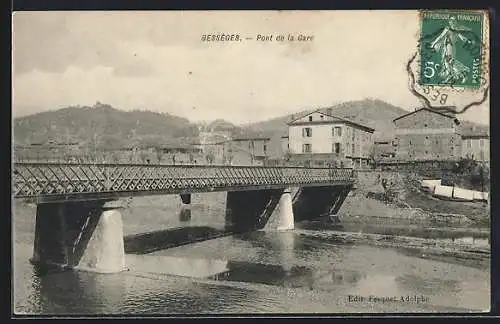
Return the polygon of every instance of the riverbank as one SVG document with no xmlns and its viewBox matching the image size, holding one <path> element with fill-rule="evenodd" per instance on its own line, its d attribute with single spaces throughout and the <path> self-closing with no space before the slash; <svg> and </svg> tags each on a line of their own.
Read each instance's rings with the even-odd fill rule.
<svg viewBox="0 0 500 324">
<path fill-rule="evenodd" d="M 490 205 L 485 202 L 466 202 L 441 200 L 421 190 L 420 185 L 421 178 L 414 174 L 393 172 L 365 172 L 359 174 L 354 190 L 350 192 L 338 213 L 343 220 L 356 222 L 360 217 L 364 221 L 375 222 L 409 224 L 418 224 L 440 226 L 473 227 L 489 229 L 490 225 Z M 386 187 L 382 186 L 383 179 L 386 183 Z M 366 218 L 373 217 L 373 219 Z"/>
<path fill-rule="evenodd" d="M 414 236 L 392 235 L 388 235 L 369 233 L 337 231 L 335 230 L 321 231 L 298 228 L 294 231 L 300 236 L 313 236 L 334 243 L 365 245 L 388 248 L 393 248 L 417 257 L 442 261 L 461 264 L 477 268 L 486 269 L 490 267 L 491 254 L 489 244 L 471 244 L 467 242 L 454 241 L 432 238 L 423 238 Z"/>
</svg>

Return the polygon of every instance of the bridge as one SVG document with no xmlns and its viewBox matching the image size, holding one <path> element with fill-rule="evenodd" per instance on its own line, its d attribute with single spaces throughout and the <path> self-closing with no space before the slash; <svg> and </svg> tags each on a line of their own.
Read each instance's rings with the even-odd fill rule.
<svg viewBox="0 0 500 324">
<path fill-rule="evenodd" d="M 183 204 L 190 205 L 192 194 L 207 192 L 227 191 L 226 208 L 226 229 L 236 232 L 263 229 L 278 205 L 278 230 L 293 229 L 294 221 L 314 218 L 324 215 L 336 214 L 354 184 L 353 170 L 348 168 L 323 168 L 235 166 L 122 164 L 42 163 L 13 163 L 12 184 L 13 197 L 17 199 L 28 199 L 37 203 L 35 238 L 32 264 L 45 265 L 101 272 L 118 272 L 125 269 L 125 259 L 122 221 L 119 209 L 124 207 L 120 200 L 126 197 L 173 194 L 179 195 Z"/>
</svg>

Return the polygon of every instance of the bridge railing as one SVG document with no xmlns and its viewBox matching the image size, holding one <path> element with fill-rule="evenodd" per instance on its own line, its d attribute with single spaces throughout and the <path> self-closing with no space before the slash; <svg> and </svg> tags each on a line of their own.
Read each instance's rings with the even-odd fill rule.
<svg viewBox="0 0 500 324">
<path fill-rule="evenodd" d="M 241 166 L 154 165 L 148 164 L 90 164 L 62 163 L 14 163 L 13 168 L 13 196 L 17 198 L 26 197 L 96 193 L 152 192 L 157 191 L 165 192 L 221 190 L 225 188 L 250 187 L 259 187 L 283 185 L 315 184 L 319 185 L 340 182 L 353 182 L 353 169 L 340 168 L 269 167 Z"/>
</svg>

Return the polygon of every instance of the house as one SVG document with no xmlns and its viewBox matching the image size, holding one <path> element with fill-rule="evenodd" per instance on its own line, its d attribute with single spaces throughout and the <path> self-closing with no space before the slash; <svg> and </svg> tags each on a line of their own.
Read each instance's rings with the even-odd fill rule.
<svg viewBox="0 0 500 324">
<path fill-rule="evenodd" d="M 229 139 L 224 141 L 213 143 L 208 143 L 200 144 L 201 151 L 202 153 L 205 157 L 209 156 L 213 158 L 213 163 L 218 164 L 223 164 L 226 158 Z"/>
<path fill-rule="evenodd" d="M 266 160 L 269 156 L 269 151 L 271 138 L 267 137 L 239 137 L 226 142 L 224 150 L 225 160 L 235 165 L 262 165 L 264 160 Z"/>
<path fill-rule="evenodd" d="M 375 161 L 379 161 L 383 160 L 392 159 L 396 156 L 396 142 L 393 137 L 381 137 L 375 140 L 374 141 L 374 148 L 373 150 L 374 154 L 373 154 Z"/>
<path fill-rule="evenodd" d="M 426 108 L 421 108 L 412 112 L 405 114 L 394 119 L 395 131 L 396 159 L 404 161 L 422 161 L 457 160 L 461 157 L 462 143 L 462 139 L 459 133 L 459 128 L 460 122 L 456 119 L 454 115 Z"/>
<path fill-rule="evenodd" d="M 39 143 L 32 143 L 24 145 L 15 145 L 14 147 L 15 157 L 20 160 L 46 160 L 67 161 L 73 156 L 79 154 L 82 148 L 81 142 L 58 142 L 54 140 L 48 140 L 50 141 Z"/>
<path fill-rule="evenodd" d="M 256 157 L 260 157 L 264 158 L 268 155 L 268 151 L 269 145 L 271 138 L 267 137 L 242 137 L 238 138 L 231 139 L 231 147 L 237 150 L 241 151 L 245 151 L 252 155 Z"/>
<path fill-rule="evenodd" d="M 280 137 L 281 151 L 283 154 L 287 154 L 289 151 L 289 136 L 287 135 L 285 135 Z"/>
<path fill-rule="evenodd" d="M 465 130 L 461 132 L 462 142 L 462 157 L 471 159 L 483 162 L 489 162 L 490 158 L 490 142 L 489 135 L 487 131 L 483 129 L 476 129 L 474 128 L 470 130 Z"/>
<path fill-rule="evenodd" d="M 213 157 L 213 163 L 218 164 L 249 165 L 260 165 L 263 163 L 260 163 L 268 157 L 269 149 L 271 138 L 267 137 L 240 137 L 238 138 L 230 139 L 212 143 L 199 144 L 198 147 L 202 147 L 203 155 Z"/>
<path fill-rule="evenodd" d="M 373 141 L 372 137 L 374 129 L 347 119 L 335 116 L 330 111 L 317 110 L 295 119 L 288 123 L 288 145 L 290 154 L 299 158 L 309 158 L 313 160 L 319 157 L 322 159 L 332 161 L 353 162 L 355 166 L 360 166 L 367 165 L 371 157 L 373 145 Z"/>
</svg>

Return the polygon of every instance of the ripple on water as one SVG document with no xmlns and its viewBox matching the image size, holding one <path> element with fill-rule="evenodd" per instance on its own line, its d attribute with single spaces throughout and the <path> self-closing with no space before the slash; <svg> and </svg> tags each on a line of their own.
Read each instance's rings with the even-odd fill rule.
<svg viewBox="0 0 500 324">
<path fill-rule="evenodd" d="M 71 271 L 41 276 L 35 273 L 28 261 L 32 254 L 34 223 L 34 208 L 16 210 L 15 225 L 14 295 L 17 312 L 53 314 L 124 314 L 213 313 L 362 312 L 457 311 L 469 309 L 489 309 L 489 271 L 441 261 L 424 259 L 392 249 L 346 244 L 333 235 L 325 239 L 311 231 L 305 235 L 296 231 L 280 233 L 255 232 L 219 238 L 145 254 L 126 254 L 130 271 L 112 275 L 103 275 Z M 126 235 L 163 230 L 159 235 L 162 240 L 170 234 L 171 226 L 216 227 L 224 223 L 223 201 L 218 201 L 214 209 L 206 208 L 203 199 L 214 199 L 194 195 L 190 216 L 182 215 L 175 199 L 160 197 L 136 200 L 128 212 L 123 213 Z M 426 294 L 431 302 L 423 304 L 395 304 L 349 303 L 346 297 L 351 294 L 384 296 L 390 294 Z"/>
</svg>

